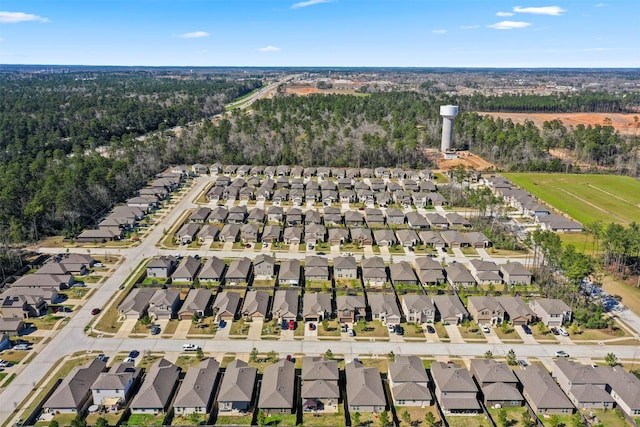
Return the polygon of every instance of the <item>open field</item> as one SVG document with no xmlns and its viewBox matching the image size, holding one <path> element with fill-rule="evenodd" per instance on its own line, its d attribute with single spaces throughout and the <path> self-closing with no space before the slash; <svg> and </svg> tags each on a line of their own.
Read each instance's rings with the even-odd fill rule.
<svg viewBox="0 0 640 427">
<path fill-rule="evenodd" d="M 566 126 L 576 126 L 580 124 L 586 125 L 605 125 L 605 120 L 610 118 L 612 127 L 623 135 L 633 135 L 637 130 L 635 127 L 634 117 L 638 114 L 602 113 L 521 113 L 499 112 L 483 112 L 478 114 L 485 116 L 500 117 L 505 120 L 509 118 L 515 123 L 523 124 L 526 120 L 531 121 L 540 129 L 545 121 L 560 120 Z"/>
<path fill-rule="evenodd" d="M 583 224 L 589 224 L 597 220 L 607 223 L 614 222 L 622 224 L 628 224 L 637 220 L 640 215 L 640 182 L 629 177 L 609 175 L 577 174 L 516 173 L 503 175 L 509 179 L 559 211 L 568 215 Z"/>
</svg>

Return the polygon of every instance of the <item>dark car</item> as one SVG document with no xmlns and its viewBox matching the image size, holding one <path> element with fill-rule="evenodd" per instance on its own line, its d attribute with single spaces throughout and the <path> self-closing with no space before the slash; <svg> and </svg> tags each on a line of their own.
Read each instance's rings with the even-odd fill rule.
<svg viewBox="0 0 640 427">
<path fill-rule="evenodd" d="M 446 253 L 447 252 L 446 248 L 442 247 L 441 250 L 442 252 Z"/>
<path fill-rule="evenodd" d="M 310 331 L 312 331 L 316 330 L 316 325 L 313 323 L 309 323 L 309 326 L 308 327 Z"/>
<path fill-rule="evenodd" d="M 161 329 L 159 325 L 155 324 L 151 327 L 150 333 L 151 332 L 152 335 L 156 335 L 160 333 Z"/>
<path fill-rule="evenodd" d="M 560 334 L 559 330 L 555 327 L 553 327 L 550 329 L 554 336 L 555 335 L 560 335 Z"/>
<path fill-rule="evenodd" d="M 527 334 L 532 334 L 532 332 L 529 326 L 525 325 L 522 325 L 522 327 L 523 331 Z"/>
<path fill-rule="evenodd" d="M 226 326 L 227 322 L 223 319 L 221 319 L 218 326 L 219 329 L 223 329 Z"/>
<path fill-rule="evenodd" d="M 91 314 L 94 315 L 95 315 L 99 314 L 101 310 L 99 309 L 101 308 L 95 308 L 91 310 Z"/>
<path fill-rule="evenodd" d="M 434 327 L 430 325 L 427 325 L 427 329 L 428 333 L 432 334 L 436 332 Z"/>
<path fill-rule="evenodd" d="M 404 335 L 404 330 L 402 326 L 396 324 L 395 331 L 396 334 L 401 336 Z"/>
<path fill-rule="evenodd" d="M 133 359 L 134 359 L 140 355 L 139 351 L 135 350 L 131 350 L 128 356 L 129 357 Z"/>
<path fill-rule="evenodd" d="M 289 324 L 286 320 L 282 320 L 281 325 L 281 329 L 284 330 L 288 330 L 289 328 Z"/>
</svg>

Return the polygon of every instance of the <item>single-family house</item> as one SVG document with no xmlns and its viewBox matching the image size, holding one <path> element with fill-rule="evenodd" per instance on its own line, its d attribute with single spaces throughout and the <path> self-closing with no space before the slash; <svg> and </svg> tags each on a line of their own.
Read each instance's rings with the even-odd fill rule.
<svg viewBox="0 0 640 427">
<path fill-rule="evenodd" d="M 303 358 L 302 362 L 301 379 L 301 393 L 302 407 L 304 412 L 328 413 L 337 413 L 340 400 L 339 377 L 340 378 L 337 361 L 333 360 L 327 360 L 322 357 L 314 357 L 308 356 Z"/>
<path fill-rule="evenodd" d="M 156 320 L 162 319 L 167 320 L 173 319 L 177 317 L 177 312 L 181 302 L 180 297 L 180 291 L 176 289 L 157 289 L 150 299 L 149 302 L 148 312 L 151 319 Z"/>
<path fill-rule="evenodd" d="M 0 317 L 7 319 L 24 319 L 38 317 L 46 314 L 48 309 L 47 301 L 40 295 L 36 294 L 30 294 L 30 292 L 24 292 L 34 290 L 38 291 L 41 289 L 33 289 L 29 288 L 25 289 L 11 288 L 0 295 Z"/>
<path fill-rule="evenodd" d="M 397 355 L 394 361 L 389 363 L 388 379 L 394 405 L 399 406 L 416 406 L 421 407 L 430 406 L 432 402 L 432 397 L 429 388 L 429 378 L 420 358 L 416 356 L 411 356 Z"/>
<path fill-rule="evenodd" d="M 218 237 L 221 242 L 237 242 L 239 239 L 241 229 L 239 224 L 231 223 L 229 224 L 225 224 L 222 229 Z"/>
<path fill-rule="evenodd" d="M 543 415 L 560 414 L 572 414 L 574 411 L 574 406 L 558 385 L 549 374 L 544 367 L 534 364 L 528 366 L 515 372 L 523 388 L 522 394 L 531 408 L 537 414 Z"/>
<path fill-rule="evenodd" d="M 334 266 L 334 279 L 355 279 L 358 277 L 357 274 L 358 269 L 355 257 L 351 256 L 341 256 L 333 258 Z"/>
<path fill-rule="evenodd" d="M 91 386 L 92 400 L 94 404 L 101 405 L 110 410 L 117 410 L 125 406 L 129 401 L 137 387 L 142 377 L 143 369 L 139 367 L 135 367 L 133 363 L 117 362 L 106 372 L 101 372 Z"/>
<path fill-rule="evenodd" d="M 200 228 L 199 224 L 190 222 L 183 225 L 175 235 L 176 240 L 182 245 L 189 244 L 194 241 Z"/>
<path fill-rule="evenodd" d="M 205 224 L 202 228 L 198 234 L 198 242 L 203 245 L 211 245 L 218 237 L 220 233 L 220 229 L 217 225 L 211 224 Z"/>
<path fill-rule="evenodd" d="M 298 226 L 294 226 L 290 227 L 286 227 L 283 232 L 283 239 L 284 243 L 290 245 L 294 244 L 297 245 L 301 243 L 302 237 L 302 228 Z"/>
<path fill-rule="evenodd" d="M 432 297 L 432 301 L 437 310 L 437 317 L 442 323 L 458 324 L 468 318 L 469 314 L 457 295 L 437 295 Z"/>
<path fill-rule="evenodd" d="M 297 259 L 289 259 L 281 261 L 278 275 L 278 281 L 280 285 L 287 285 L 298 286 L 300 283 L 301 274 L 300 261 Z"/>
<path fill-rule="evenodd" d="M 257 375 L 257 368 L 251 367 L 245 362 L 235 358 L 227 367 L 224 374 L 217 399 L 219 413 L 226 414 L 242 414 L 250 411 Z"/>
<path fill-rule="evenodd" d="M 488 248 L 492 246 L 492 241 L 481 232 L 473 231 L 463 232 L 462 235 L 464 237 L 471 247 L 476 248 Z"/>
<path fill-rule="evenodd" d="M 430 323 L 434 323 L 436 311 L 435 307 L 429 296 L 425 295 L 418 294 L 414 295 L 403 295 L 401 298 L 401 302 L 402 310 L 407 322 L 412 322 L 417 324 Z"/>
<path fill-rule="evenodd" d="M 233 291 L 223 291 L 218 293 L 212 306 L 213 313 L 215 322 L 219 322 L 220 320 L 233 321 L 236 317 L 240 304 L 241 294 Z"/>
<path fill-rule="evenodd" d="M 549 327 L 559 327 L 566 323 L 570 323 L 572 319 L 572 310 L 565 302 L 559 299 L 534 299 L 530 301 L 530 307 L 536 315 L 543 323 Z"/>
<path fill-rule="evenodd" d="M 385 247 L 392 246 L 398 243 L 398 240 L 393 230 L 389 229 L 375 229 L 373 232 L 375 241 L 378 246 L 383 246 Z"/>
<path fill-rule="evenodd" d="M 482 260 L 478 259 L 472 259 L 470 262 L 470 271 L 476 280 L 478 284 L 485 285 L 494 284 L 498 284 L 502 283 L 502 278 L 499 273 L 499 268 L 495 262 Z"/>
<path fill-rule="evenodd" d="M 344 213 L 344 222 L 347 227 L 353 227 L 362 226 L 364 222 L 364 220 L 362 216 L 359 211 L 358 211 L 349 210 Z"/>
<path fill-rule="evenodd" d="M 223 206 L 214 207 L 208 218 L 209 222 L 223 224 L 221 223 L 225 223 L 228 215 L 228 209 Z"/>
<path fill-rule="evenodd" d="M 563 358 L 555 360 L 555 366 L 552 372 L 553 377 L 572 403 L 578 408 L 585 409 L 611 409 L 615 404 L 615 400 L 607 390 L 608 376 L 603 376 L 600 374 L 608 372 L 590 365 L 584 365 Z"/>
<path fill-rule="evenodd" d="M 172 282 L 193 282 L 197 276 L 200 269 L 201 265 L 199 260 L 191 256 L 186 256 L 188 257 L 184 257 L 175 270 L 172 275 Z"/>
<path fill-rule="evenodd" d="M 430 225 L 426 218 L 417 212 L 415 211 L 411 211 L 406 214 L 406 220 L 407 224 L 411 227 L 419 230 L 428 229 Z M 417 241 L 417 235 L 416 238 Z"/>
<path fill-rule="evenodd" d="M 394 286 L 401 285 L 412 285 L 414 286 L 418 284 L 418 280 L 416 275 L 413 269 L 409 263 L 405 261 L 402 261 L 391 264 L 389 267 L 389 272 L 391 280 Z"/>
<path fill-rule="evenodd" d="M 149 413 L 158 415 L 167 412 L 178 383 L 180 372 L 180 368 L 163 358 L 153 364 L 147 373 L 143 382 L 139 390 L 132 400 L 129 408 L 132 414 L 140 414 Z"/>
<path fill-rule="evenodd" d="M 442 238 L 439 232 L 432 231 L 428 231 L 423 230 L 418 233 L 420 239 L 424 245 L 430 247 L 438 249 L 439 248 L 444 248 L 446 245 L 445 241 Z"/>
<path fill-rule="evenodd" d="M 365 213 L 366 221 L 369 227 L 374 226 L 383 226 L 385 222 L 384 216 L 381 210 L 376 208 L 368 208 L 364 211 Z"/>
<path fill-rule="evenodd" d="M 381 378 L 378 368 L 372 367 L 366 367 L 359 361 L 355 360 L 345 365 L 346 387 L 348 409 L 351 413 L 360 412 L 383 412 L 386 408 L 386 400 Z"/>
<path fill-rule="evenodd" d="M 155 290 L 151 288 L 134 288 L 118 307 L 118 313 L 128 319 L 139 319 L 146 315 L 150 300 L 155 292 Z"/>
<path fill-rule="evenodd" d="M 297 289 L 279 289 L 275 291 L 271 312 L 273 317 L 277 318 L 279 322 L 286 321 L 296 321 L 298 316 L 298 311 L 299 297 Z"/>
<path fill-rule="evenodd" d="M 43 409 L 45 413 L 64 413 L 77 414 L 82 416 L 88 407 L 93 403 L 92 398 L 91 387 L 98 377 L 106 368 L 106 362 L 97 358 L 80 367 L 76 367 L 66 376 L 55 390 L 43 404 Z"/>
<path fill-rule="evenodd" d="M 328 231 L 328 240 L 331 245 L 337 245 L 342 244 L 348 242 L 349 237 L 349 233 L 347 229 L 341 228 L 329 228 Z"/>
<path fill-rule="evenodd" d="M 436 230 L 444 230 L 448 229 L 449 225 L 447 219 L 443 216 L 437 213 L 425 213 L 425 217 L 430 226 L 431 229 Z M 432 195 L 438 193 L 433 193 Z"/>
<path fill-rule="evenodd" d="M 265 254 L 258 254 L 253 262 L 253 266 L 254 276 L 257 278 L 272 278 L 275 274 L 275 257 Z"/>
<path fill-rule="evenodd" d="M 21 318 L 10 318 L 0 317 L 0 334 L 19 335 L 22 331 L 26 329 L 26 325 Z"/>
<path fill-rule="evenodd" d="M 243 224 L 247 216 L 247 210 L 246 206 L 240 205 L 242 206 L 234 206 L 229 209 L 228 214 L 226 221 L 230 224 Z"/>
<path fill-rule="evenodd" d="M 245 257 L 241 257 L 243 258 L 234 259 L 231 263 L 225 275 L 226 283 L 230 285 L 236 285 L 244 283 L 249 283 L 251 279 L 252 275 L 252 263 L 250 259 Z"/>
<path fill-rule="evenodd" d="M 265 219 L 265 212 L 263 209 L 259 208 L 254 208 L 252 209 L 251 209 L 247 217 L 247 222 L 249 223 L 260 224 L 264 223 Z"/>
<path fill-rule="evenodd" d="M 209 316 L 211 314 L 210 305 L 212 294 L 210 290 L 206 289 L 190 289 L 183 303 L 178 312 L 178 318 L 181 320 L 186 320 L 191 319 L 195 316 L 202 318 Z"/>
<path fill-rule="evenodd" d="M 441 233 L 442 238 L 447 246 L 453 248 L 458 248 L 467 247 L 471 245 L 469 243 L 466 239 L 462 233 L 458 230 L 442 230 Z"/>
<path fill-rule="evenodd" d="M 287 414 L 295 412 L 294 398 L 296 386 L 295 364 L 291 361 L 283 359 L 276 363 L 268 366 L 264 369 L 258 402 L 258 406 L 266 415 L 277 414 Z"/>
<path fill-rule="evenodd" d="M 421 283 L 424 285 L 437 285 L 444 282 L 445 279 L 441 264 L 431 257 L 416 257 L 415 262 L 417 273 Z"/>
<path fill-rule="evenodd" d="M 371 312 L 372 319 L 381 321 L 384 325 L 399 325 L 401 321 L 402 315 L 397 303 L 396 300 L 395 294 L 377 293 L 370 293 L 368 297 L 368 301 Z"/>
<path fill-rule="evenodd" d="M 460 263 L 452 263 L 445 267 L 445 272 L 446 278 L 448 282 L 454 289 L 458 289 L 462 287 L 470 287 L 475 285 L 476 281 L 467 268 Z"/>
<path fill-rule="evenodd" d="M 267 210 L 267 219 L 269 222 L 273 222 L 280 223 L 283 221 L 284 217 L 284 209 L 280 206 L 270 206 Z"/>
<path fill-rule="evenodd" d="M 600 375 L 606 377 L 608 382 L 607 389 L 620 409 L 629 416 L 636 417 L 640 415 L 640 380 L 633 373 L 629 372 L 618 366 L 613 368 L 603 367 L 596 368 L 603 373 Z"/>
<path fill-rule="evenodd" d="M 305 292 L 303 298 L 302 316 L 305 322 L 314 321 L 319 322 L 326 318 L 329 318 L 332 312 L 331 303 L 331 297 L 328 293 Z"/>
<path fill-rule="evenodd" d="M 396 231 L 396 235 L 399 242 L 403 247 L 408 247 L 410 248 L 414 246 L 419 242 L 419 238 L 417 233 L 411 229 L 400 229 Z"/>
<path fill-rule="evenodd" d="M 394 208 L 388 208 L 385 213 L 387 220 L 387 224 L 392 224 L 399 225 L 404 224 L 405 220 L 405 214 L 400 209 Z"/>
<path fill-rule="evenodd" d="M 240 232 L 241 241 L 246 244 L 249 243 L 255 243 L 258 241 L 259 227 L 257 224 L 253 223 L 242 224 Z"/>
<path fill-rule="evenodd" d="M 192 414 L 207 414 L 211 410 L 216 388 L 217 388 L 220 363 L 211 357 L 200 362 L 199 365 L 190 367 L 186 373 L 172 405 L 176 415 L 182 416 Z"/>
<path fill-rule="evenodd" d="M 472 359 L 470 370 L 480 387 L 482 392 L 483 400 L 486 406 L 495 407 L 522 406 L 524 402 L 524 398 L 518 389 L 519 382 L 512 370 L 505 363 L 490 359 Z"/>
<path fill-rule="evenodd" d="M 198 223 L 202 224 L 206 222 L 208 218 L 211 213 L 211 209 L 208 207 L 198 207 L 189 217 L 189 221 L 191 222 Z"/>
<path fill-rule="evenodd" d="M 478 414 L 482 412 L 481 407 L 477 399 L 478 389 L 469 372 L 464 368 L 454 363 L 435 362 L 431 364 L 431 374 L 435 387 L 435 396 L 440 404 L 440 406 L 445 415 L 459 415 Z"/>
<path fill-rule="evenodd" d="M 265 225 L 261 238 L 263 243 L 272 243 L 280 241 L 281 226 L 277 225 Z"/>
<path fill-rule="evenodd" d="M 340 323 L 345 323 L 352 324 L 356 322 L 360 319 L 366 319 L 366 304 L 364 296 L 354 295 L 336 295 L 337 316 Z"/>
<path fill-rule="evenodd" d="M 532 281 L 532 273 L 524 267 L 521 263 L 516 261 L 517 262 L 510 262 L 500 265 L 499 270 L 502 275 L 502 279 L 505 284 L 512 285 L 530 285 Z"/>
<path fill-rule="evenodd" d="M 242 315 L 246 318 L 254 318 L 265 319 L 268 313 L 270 298 L 269 292 L 263 291 L 249 290 L 245 295 L 245 297 L 242 308 Z"/>
<path fill-rule="evenodd" d="M 357 243 L 361 246 L 373 245 L 373 239 L 371 231 L 369 228 L 353 227 L 349 229 L 350 233 L 352 242 Z"/>
<path fill-rule="evenodd" d="M 323 212 L 324 221 L 325 225 L 341 225 L 343 219 L 342 214 L 339 208 L 329 206 L 325 206 Z"/>
<path fill-rule="evenodd" d="M 205 260 L 203 264 L 201 269 L 198 274 L 198 278 L 200 282 L 221 282 L 224 276 L 225 271 L 227 266 L 222 259 L 214 256 Z"/>
<path fill-rule="evenodd" d="M 286 223 L 291 226 L 294 226 L 303 224 L 303 218 L 302 211 L 300 208 L 296 207 L 292 207 L 287 210 L 286 215 Z"/>
<path fill-rule="evenodd" d="M 520 297 L 502 296 L 495 298 L 504 310 L 504 320 L 509 321 L 515 326 L 518 325 L 527 325 L 531 323 L 536 319 L 536 315 L 531 309 Z"/>
<path fill-rule="evenodd" d="M 471 226 L 470 222 L 465 218 L 459 214 L 454 212 L 446 213 L 446 218 L 449 224 L 449 228 L 470 228 Z"/>
<path fill-rule="evenodd" d="M 311 223 L 306 225 L 305 224 L 304 235 L 304 240 L 306 244 L 310 244 L 315 246 L 318 242 L 324 242 L 326 238 L 326 229 L 323 224 L 315 223 Z"/>
<path fill-rule="evenodd" d="M 306 280 L 321 281 L 326 281 L 330 280 L 328 261 L 327 258 L 319 256 L 312 255 L 306 257 L 305 263 L 305 267 L 304 271 Z"/>
<path fill-rule="evenodd" d="M 479 324 L 499 325 L 504 319 L 504 309 L 494 296 L 469 296 L 467 306 L 471 317 Z"/>
<path fill-rule="evenodd" d="M 368 288 L 369 286 L 378 287 L 383 286 L 387 281 L 387 275 L 385 262 L 381 257 L 377 256 L 366 258 L 363 257 L 361 262 L 362 270 L 362 278 L 364 283 Z"/>
<path fill-rule="evenodd" d="M 305 212 L 304 221 L 305 225 L 314 224 L 321 224 L 322 222 L 322 217 L 320 213 L 318 211 L 314 210 L 308 210 Z"/>
</svg>

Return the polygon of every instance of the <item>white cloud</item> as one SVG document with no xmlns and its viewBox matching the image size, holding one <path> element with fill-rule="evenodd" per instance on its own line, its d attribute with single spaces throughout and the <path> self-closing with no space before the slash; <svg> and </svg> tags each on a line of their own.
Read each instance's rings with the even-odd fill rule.
<svg viewBox="0 0 640 427">
<path fill-rule="evenodd" d="M 562 14 L 562 13 L 567 11 L 557 6 L 533 7 L 523 7 L 517 6 L 513 8 L 513 12 L 520 13 L 524 13 L 544 15 L 558 16 Z"/>
<path fill-rule="evenodd" d="M 445 29 L 436 29 L 431 31 L 433 32 L 431 33 L 436 34 L 446 34 L 447 32 L 447 30 Z"/>
<path fill-rule="evenodd" d="M 511 12 L 506 12 L 500 11 L 496 13 L 496 16 L 503 17 L 507 17 L 512 16 L 515 14 Z"/>
<path fill-rule="evenodd" d="M 263 47 L 258 49 L 259 51 L 264 52 L 273 52 L 280 51 L 281 49 L 277 47 L 269 45 L 270 46 Z"/>
<path fill-rule="evenodd" d="M 599 3 L 593 6 L 596 7 L 604 7 L 608 5 L 605 3 Z"/>
<path fill-rule="evenodd" d="M 470 25 L 466 26 L 460 26 L 460 29 L 467 30 L 472 29 L 476 29 L 480 27 L 480 25 Z"/>
<path fill-rule="evenodd" d="M 16 23 L 34 21 L 45 22 L 50 21 L 46 18 L 41 17 L 37 15 L 20 12 L 16 12 L 0 11 L 0 23 Z"/>
<path fill-rule="evenodd" d="M 520 21 L 502 21 L 495 24 L 490 25 L 487 27 L 499 30 L 507 30 L 525 28 L 531 25 L 531 23 Z"/>
<path fill-rule="evenodd" d="M 201 38 L 210 36 L 210 34 L 204 31 L 198 31 L 194 32 L 191 32 L 180 35 L 181 38 L 191 39 L 192 38 Z"/>
<path fill-rule="evenodd" d="M 334 0 L 306 0 L 308 1 L 297 2 L 299 3 L 295 3 L 290 7 L 293 9 L 303 8 L 306 7 L 318 4 L 326 3 L 330 3 Z"/>
</svg>

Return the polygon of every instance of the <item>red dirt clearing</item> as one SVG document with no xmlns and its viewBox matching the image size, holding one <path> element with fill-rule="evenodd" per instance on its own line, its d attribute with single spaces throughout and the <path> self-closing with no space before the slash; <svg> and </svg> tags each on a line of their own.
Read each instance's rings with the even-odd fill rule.
<svg viewBox="0 0 640 427">
<path fill-rule="evenodd" d="M 579 124 L 588 125 L 604 125 L 607 118 L 611 120 L 611 124 L 620 134 L 627 135 L 633 135 L 640 132 L 640 121 L 636 123 L 634 117 L 638 117 L 640 120 L 640 115 L 636 114 L 602 113 L 520 113 L 498 112 L 479 112 L 480 115 L 486 115 L 494 117 L 500 117 L 504 119 L 510 118 L 513 122 L 522 124 L 526 120 L 532 121 L 537 127 L 541 128 L 544 122 L 556 119 L 560 120 L 566 127 L 571 126 L 575 127 Z"/>
</svg>

